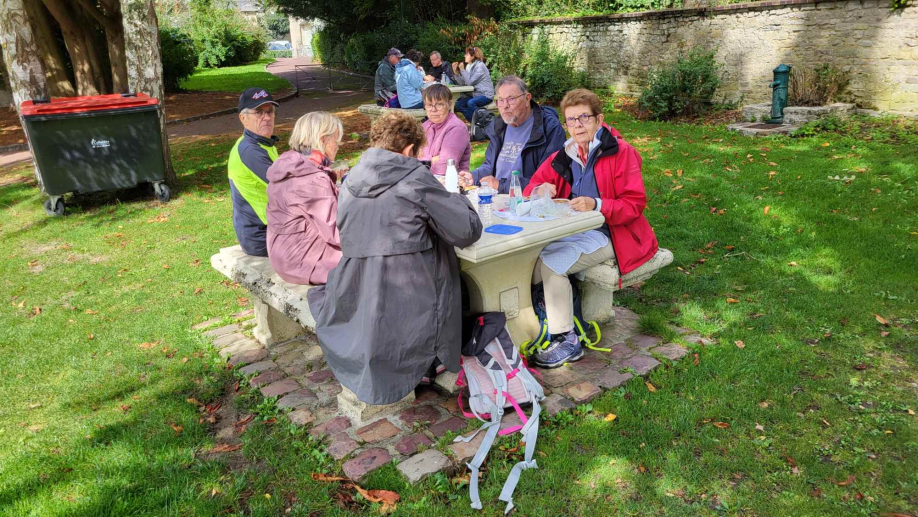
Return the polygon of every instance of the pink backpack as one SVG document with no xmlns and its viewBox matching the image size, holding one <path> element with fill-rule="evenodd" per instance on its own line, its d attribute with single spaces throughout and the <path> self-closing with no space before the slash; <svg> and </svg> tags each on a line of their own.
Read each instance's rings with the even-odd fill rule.
<svg viewBox="0 0 918 517">
<path fill-rule="evenodd" d="M 514 508 L 512 496 L 523 470 L 538 467 L 533 457 L 538 433 L 538 425 L 541 408 L 539 403 L 545 398 L 542 387 L 526 366 L 513 343 L 505 326 L 506 320 L 504 313 L 492 312 L 477 316 L 472 332 L 472 336 L 463 347 L 461 361 L 462 368 L 456 385 L 469 387 L 469 413 L 463 408 L 461 392 L 459 396 L 459 406 L 466 417 L 480 419 L 483 423 L 482 427 L 469 437 L 458 436 L 454 441 L 470 442 L 481 431 L 486 431 L 485 437 L 471 462 L 467 464 L 471 472 L 470 483 L 471 508 L 482 509 L 478 491 L 479 470 L 498 435 L 503 436 L 520 431 L 526 444 L 524 459 L 513 467 L 503 487 L 499 499 L 507 503 L 505 514 Z M 513 407 L 523 424 L 500 431 L 500 424 L 506 408 Z M 532 408 L 531 415 L 527 417 L 520 406 L 531 403 Z"/>
</svg>

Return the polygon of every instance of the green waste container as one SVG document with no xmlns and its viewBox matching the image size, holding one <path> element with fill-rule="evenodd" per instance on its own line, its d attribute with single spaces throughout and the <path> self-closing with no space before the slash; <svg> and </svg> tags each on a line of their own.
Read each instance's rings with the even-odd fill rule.
<svg viewBox="0 0 918 517">
<path fill-rule="evenodd" d="M 143 183 L 153 183 L 155 197 L 161 201 L 168 201 L 170 193 L 165 182 L 165 166 L 159 121 L 158 100 L 143 94 L 115 94 L 25 101 L 20 107 L 35 160 L 37 178 L 41 188 L 49 197 L 45 202 L 45 210 L 50 215 L 62 215 L 64 211 L 63 195 L 71 193 L 86 193 L 131 188 Z"/>
</svg>

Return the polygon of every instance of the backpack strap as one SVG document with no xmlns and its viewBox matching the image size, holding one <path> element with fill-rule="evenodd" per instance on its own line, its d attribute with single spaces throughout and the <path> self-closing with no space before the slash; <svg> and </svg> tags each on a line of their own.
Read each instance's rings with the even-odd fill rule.
<svg viewBox="0 0 918 517">
<path fill-rule="evenodd" d="M 475 509 L 482 509 L 478 488 L 479 470 L 492 446 L 497 436 L 503 414 L 504 396 L 506 388 L 506 380 L 502 370 L 492 359 L 486 368 L 494 383 L 496 400 L 491 413 L 491 421 L 483 425 L 472 437 L 482 430 L 487 429 L 485 436 L 474 457 L 467 465 L 471 472 L 469 488 L 470 493 L 471 507 Z M 456 441 L 460 441 L 461 437 L 457 437 Z M 496 366 L 496 370 L 491 368 Z"/>
<path fill-rule="evenodd" d="M 577 330 L 579 339 L 584 346 L 590 349 L 601 352 L 610 352 L 612 348 L 603 348 L 597 346 L 601 339 L 601 332 L 598 323 L 595 321 L 586 321 L 588 327 L 592 327 L 596 336 L 595 340 L 590 340 L 579 319 L 575 315 L 574 319 L 574 323 Z"/>
<path fill-rule="evenodd" d="M 523 460 L 514 465 L 500 493 L 499 500 L 507 502 L 505 510 L 505 515 L 511 511 L 514 507 L 512 496 L 519 481 L 521 474 L 525 470 L 538 468 L 537 463 L 533 458 L 538 435 L 538 426 L 541 409 L 539 402 L 544 398 L 544 393 L 541 387 L 526 370 L 522 370 L 520 378 L 532 395 L 532 414 L 528 420 L 522 427 L 522 432 L 526 446 Z"/>
</svg>

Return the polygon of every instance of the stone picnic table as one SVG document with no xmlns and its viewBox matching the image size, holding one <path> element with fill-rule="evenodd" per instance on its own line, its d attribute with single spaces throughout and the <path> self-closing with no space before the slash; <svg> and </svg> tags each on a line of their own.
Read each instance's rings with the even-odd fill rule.
<svg viewBox="0 0 918 517">
<path fill-rule="evenodd" d="M 492 224 L 508 224 L 523 227 L 522 231 L 512 235 L 502 235 L 484 232 L 480 240 L 467 248 L 456 248 L 462 274 L 470 294 L 471 310 L 475 312 L 502 312 L 506 315 L 508 328 L 514 343 L 519 344 L 537 337 L 539 324 L 532 305 L 531 292 L 532 274 L 540 253 L 545 246 L 564 237 L 601 227 L 605 221 L 601 213 L 597 211 L 575 212 L 558 219 L 536 222 L 511 221 L 492 215 Z"/>
<path fill-rule="evenodd" d="M 427 116 L 425 109 L 414 109 L 392 108 L 387 108 L 373 104 L 365 104 L 358 107 L 358 112 L 368 116 L 371 120 L 371 125 L 379 117 L 388 111 L 395 110 L 403 112 L 408 114 L 419 121 L 423 121 Z M 458 97 L 465 93 L 471 93 L 475 88 L 471 86 L 453 85 L 447 85 L 452 94 L 453 110 L 455 113 L 455 102 Z M 426 83 L 425 87 L 431 85 L 436 83 Z"/>
</svg>

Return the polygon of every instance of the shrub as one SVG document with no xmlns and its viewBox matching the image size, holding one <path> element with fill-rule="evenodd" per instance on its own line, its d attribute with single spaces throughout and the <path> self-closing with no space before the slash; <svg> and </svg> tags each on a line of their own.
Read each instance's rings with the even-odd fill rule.
<svg viewBox="0 0 918 517">
<path fill-rule="evenodd" d="M 171 92 L 180 90 L 179 82 L 193 74 L 198 61 L 195 51 L 194 43 L 189 35 L 177 28 L 171 27 L 161 27 L 160 32 L 160 40 L 164 81 L 166 91 Z"/>
<path fill-rule="evenodd" d="M 519 30 L 505 24 L 493 31 L 483 35 L 478 43 L 484 54 L 487 63 L 492 73 L 492 77 L 496 79 L 504 75 L 521 75 L 527 48 L 524 44 L 522 34 Z"/>
<path fill-rule="evenodd" d="M 527 46 L 524 64 L 521 71 L 522 76 L 534 98 L 545 101 L 560 101 L 567 92 L 577 88 L 588 87 L 588 75 L 584 72 L 575 70 L 571 65 L 573 55 L 552 48 L 547 38 L 542 37 Z"/>
<path fill-rule="evenodd" d="M 198 66 L 211 68 L 237 65 L 258 59 L 266 47 L 266 36 L 260 29 L 252 27 L 238 13 L 222 0 L 198 0 L 192 3 L 191 15 L 185 26 L 194 43 L 198 58 Z"/>
<path fill-rule="evenodd" d="M 802 67 L 795 67 L 791 69 L 789 84 L 788 101 L 788 106 L 820 106 L 832 103 L 838 100 L 839 96 L 847 86 L 850 80 L 848 74 L 840 69 L 827 64 L 812 68 Z"/>
<path fill-rule="evenodd" d="M 715 52 L 696 48 L 685 54 L 680 54 L 675 60 L 661 65 L 650 73 L 647 86 L 643 90 L 638 102 L 640 107 L 649 111 L 650 115 L 656 119 L 667 119 L 677 116 L 698 114 L 711 107 L 714 94 L 720 84 L 719 72 L 722 67 L 715 62 Z"/>
</svg>

